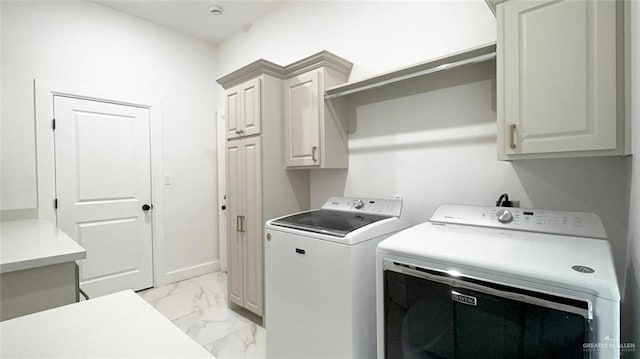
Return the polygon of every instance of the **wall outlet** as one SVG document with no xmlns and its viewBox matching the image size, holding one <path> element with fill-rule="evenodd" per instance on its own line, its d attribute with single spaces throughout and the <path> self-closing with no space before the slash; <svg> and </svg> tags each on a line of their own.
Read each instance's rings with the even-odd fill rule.
<svg viewBox="0 0 640 359">
<path fill-rule="evenodd" d="M 394 200 L 403 200 L 403 196 L 400 194 L 394 194 L 393 196 Z"/>
</svg>

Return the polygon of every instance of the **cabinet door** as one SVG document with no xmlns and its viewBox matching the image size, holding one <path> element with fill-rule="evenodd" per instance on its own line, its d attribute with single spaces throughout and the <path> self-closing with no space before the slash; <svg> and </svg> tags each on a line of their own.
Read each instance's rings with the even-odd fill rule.
<svg viewBox="0 0 640 359">
<path fill-rule="evenodd" d="M 242 111 L 241 90 L 239 86 L 236 86 L 226 91 L 226 138 L 229 139 L 241 136 L 241 131 L 243 127 L 242 120 Z"/>
<path fill-rule="evenodd" d="M 228 142 L 226 148 L 226 171 L 227 175 L 226 186 L 228 220 L 227 227 L 228 275 L 228 292 L 229 300 L 237 305 L 244 306 L 244 301 L 243 280 L 244 276 L 243 257 L 243 247 L 241 227 L 242 203 L 242 141 L 238 140 Z"/>
<path fill-rule="evenodd" d="M 617 122 L 616 111 L 616 1 L 578 0 L 568 1 L 535 0 L 531 1 L 508 1 L 498 5 L 498 70 L 499 92 L 499 125 L 503 154 L 527 154 L 616 149 Z"/>
<path fill-rule="evenodd" d="M 253 137 L 242 140 L 242 152 L 243 164 L 242 168 L 243 200 L 243 218 L 242 229 L 244 252 L 243 256 L 244 270 L 244 307 L 259 315 L 263 315 L 263 295 L 264 291 L 263 268 L 263 247 L 262 236 L 264 224 L 262 214 L 262 183 L 261 148 L 260 137 Z"/>
<path fill-rule="evenodd" d="M 285 123 L 287 144 L 286 155 L 286 166 L 316 166 L 320 164 L 320 123 L 319 90 L 320 70 L 316 70 L 285 80 Z"/>
<path fill-rule="evenodd" d="M 260 78 L 257 78 L 250 81 L 248 81 L 240 85 L 242 111 L 242 119 L 241 136 L 245 136 L 259 134 L 261 131 L 261 85 Z"/>
</svg>

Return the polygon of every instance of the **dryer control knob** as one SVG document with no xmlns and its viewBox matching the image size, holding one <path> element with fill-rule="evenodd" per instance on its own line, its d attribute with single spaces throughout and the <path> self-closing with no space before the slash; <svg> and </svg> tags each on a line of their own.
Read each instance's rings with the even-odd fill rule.
<svg viewBox="0 0 640 359">
<path fill-rule="evenodd" d="M 362 209 L 364 206 L 364 202 L 361 200 L 357 200 L 353 202 L 355 203 L 353 204 L 356 209 Z"/>
<path fill-rule="evenodd" d="M 511 223 L 513 220 L 513 216 L 511 212 L 509 210 L 505 209 L 501 209 L 496 212 L 496 216 L 499 222 L 505 224 Z"/>
</svg>

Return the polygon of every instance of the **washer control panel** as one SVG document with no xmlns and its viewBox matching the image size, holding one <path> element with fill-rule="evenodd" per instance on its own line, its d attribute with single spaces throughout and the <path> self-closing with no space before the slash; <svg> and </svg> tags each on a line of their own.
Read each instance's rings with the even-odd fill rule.
<svg viewBox="0 0 640 359">
<path fill-rule="evenodd" d="M 377 215 L 399 217 L 402 209 L 402 201 L 400 200 L 362 198 L 340 197 L 330 197 L 322 207 L 322 209 L 358 212 Z"/>
<path fill-rule="evenodd" d="M 458 224 L 498 228 L 506 228 L 516 230 L 578 236 L 606 239 L 606 233 L 600 217 L 596 213 L 517 208 L 456 205 L 443 204 L 437 208 L 430 220 L 434 222 Z"/>
</svg>

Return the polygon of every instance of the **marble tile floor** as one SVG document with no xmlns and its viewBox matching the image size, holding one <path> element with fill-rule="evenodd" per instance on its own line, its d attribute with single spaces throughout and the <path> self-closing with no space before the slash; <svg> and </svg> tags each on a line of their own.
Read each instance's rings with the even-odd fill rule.
<svg viewBox="0 0 640 359">
<path fill-rule="evenodd" d="M 175 283 L 163 287 L 148 289 L 137 293 L 149 303 L 218 359 L 235 358 L 266 358 L 265 345 L 266 337 L 264 328 L 231 310 L 227 306 L 226 274 L 222 272 L 213 273 Z"/>
</svg>

